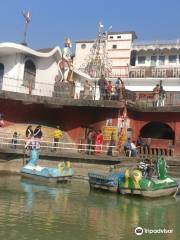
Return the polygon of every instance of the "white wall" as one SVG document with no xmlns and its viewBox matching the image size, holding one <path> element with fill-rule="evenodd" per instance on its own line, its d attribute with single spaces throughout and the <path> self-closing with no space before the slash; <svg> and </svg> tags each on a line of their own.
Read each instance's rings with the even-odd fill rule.
<svg viewBox="0 0 180 240">
<path fill-rule="evenodd" d="M 77 69 L 79 69 L 87 60 L 90 53 L 90 51 L 93 45 L 93 42 L 89 43 L 85 42 L 81 43 L 76 43 L 76 48 L 75 53 L 74 64 Z M 86 48 L 84 48 L 80 47 L 84 44 L 86 45 Z"/>
<path fill-rule="evenodd" d="M 55 78 L 58 73 L 58 65 L 52 57 L 48 58 L 40 58 L 36 59 L 36 66 L 37 70 L 36 75 L 36 79 L 35 90 L 33 90 L 33 94 L 36 95 L 48 96 L 52 96 L 52 93 L 54 89 Z"/>
<path fill-rule="evenodd" d="M 26 56 L 23 54 L 18 53 L 14 55 L 6 56 L 0 58 L 0 62 L 4 64 L 5 69 L 4 74 L 2 89 L 8 91 L 18 92 L 25 93 L 29 94 L 29 90 L 28 88 L 23 86 L 24 69 L 25 61 L 29 59 L 33 61 L 36 67 L 35 88 L 32 92 L 33 95 L 52 96 L 52 94 L 54 87 L 55 77 L 58 73 L 58 65 L 54 58 L 52 57 L 47 58 L 43 58 L 32 56 Z"/>
<path fill-rule="evenodd" d="M 0 57 L 0 62 L 4 64 L 4 75 L 2 88 L 3 90 L 12 91 L 18 91 L 18 89 L 22 83 L 20 80 L 21 78 L 21 68 L 22 70 L 21 58 L 20 54 L 15 54 L 11 55 Z"/>
</svg>

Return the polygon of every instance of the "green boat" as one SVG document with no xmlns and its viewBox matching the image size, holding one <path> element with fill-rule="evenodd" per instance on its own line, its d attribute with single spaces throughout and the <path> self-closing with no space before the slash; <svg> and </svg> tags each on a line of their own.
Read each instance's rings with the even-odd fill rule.
<svg viewBox="0 0 180 240">
<path fill-rule="evenodd" d="M 120 193 L 123 194 L 128 194 L 139 195 L 145 197 L 151 197 L 149 198 L 168 196 L 176 194 L 178 191 L 178 183 L 174 180 L 171 178 L 167 176 L 167 168 L 165 159 L 161 156 L 157 161 L 156 166 L 156 170 L 157 176 L 155 177 L 149 178 L 145 176 L 143 176 L 143 171 L 138 169 L 133 169 L 131 172 L 130 169 L 126 169 L 124 173 L 124 178 L 119 181 L 119 185 L 118 188 Z"/>
</svg>

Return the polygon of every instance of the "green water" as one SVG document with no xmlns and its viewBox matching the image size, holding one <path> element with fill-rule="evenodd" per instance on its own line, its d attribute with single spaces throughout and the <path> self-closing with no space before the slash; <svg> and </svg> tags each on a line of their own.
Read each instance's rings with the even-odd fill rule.
<svg viewBox="0 0 180 240">
<path fill-rule="evenodd" d="M 146 239 L 158 240 L 161 239 L 180 239 L 180 229 L 179 225 L 180 219 L 180 198 L 159 199 L 151 201 L 138 198 L 127 197 L 119 195 L 101 192 L 90 191 L 87 183 L 79 182 L 72 182 L 71 184 L 54 186 L 45 186 L 23 180 L 18 176 L 10 176 L 0 174 L 0 240 L 7 240 L 25 239 L 40 240 L 93 240 Z M 134 232 L 136 226 L 146 228 L 155 229 L 160 228 L 173 229 L 173 233 L 163 234 L 144 234 L 141 236 L 136 236 Z"/>
</svg>

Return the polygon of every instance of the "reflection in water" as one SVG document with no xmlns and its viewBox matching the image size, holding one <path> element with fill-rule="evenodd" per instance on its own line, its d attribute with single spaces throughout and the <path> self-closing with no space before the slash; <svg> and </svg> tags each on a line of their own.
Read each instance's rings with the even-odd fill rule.
<svg viewBox="0 0 180 240">
<path fill-rule="evenodd" d="M 24 180 L 21 180 L 20 184 L 21 186 L 27 194 L 26 197 L 27 203 L 27 207 L 28 209 L 32 209 L 33 205 L 33 200 L 37 192 L 46 192 L 46 194 L 50 196 L 56 203 L 60 201 L 60 199 L 64 197 L 64 195 L 71 191 L 67 188 L 65 188 L 63 184 L 61 184 L 61 188 L 46 185 L 42 185 L 44 183 L 38 184 L 30 180 L 26 180 L 28 179 Z"/>
<path fill-rule="evenodd" d="M 2 176 L 0 180 L 0 239 L 40 239 L 47 240 L 51 239 L 76 240 L 96 239 L 98 240 L 135 239 L 134 229 L 138 226 L 149 228 L 162 228 L 173 229 L 174 233 L 170 235 L 156 235 L 154 239 L 179 239 L 180 230 L 177 226 L 180 219 L 180 205 L 179 198 L 175 199 L 174 198 L 150 200 L 144 199 L 138 197 L 134 198 L 130 197 L 96 191 L 90 191 L 87 183 L 75 182 L 65 185 L 60 184 L 55 186 L 45 185 L 41 185 L 34 182 L 30 182 L 26 180 L 22 180 L 17 176 Z M 143 235 L 140 239 L 148 239 L 147 235 Z"/>
</svg>

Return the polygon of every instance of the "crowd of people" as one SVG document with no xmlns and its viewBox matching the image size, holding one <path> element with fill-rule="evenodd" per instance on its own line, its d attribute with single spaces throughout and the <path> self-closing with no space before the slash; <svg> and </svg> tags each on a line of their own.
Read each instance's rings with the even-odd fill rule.
<svg viewBox="0 0 180 240">
<path fill-rule="evenodd" d="M 83 98 L 84 99 L 106 100 L 120 100 L 124 98 L 125 96 L 125 87 L 124 83 L 121 78 L 119 78 L 114 82 L 106 79 L 104 75 L 101 75 L 100 79 L 96 82 L 93 83 L 88 80 L 85 81 L 83 85 L 79 82 L 75 82 L 75 89 L 74 98 L 77 99 Z"/>
<path fill-rule="evenodd" d="M 150 152 L 150 140 L 142 138 L 142 136 L 139 136 L 136 141 L 132 141 L 131 138 L 127 138 L 127 129 L 122 128 L 120 132 L 117 137 L 112 131 L 111 137 L 109 141 L 104 140 L 102 131 L 99 129 L 97 130 L 93 128 L 89 128 L 89 130 L 86 135 L 86 145 L 85 150 L 86 154 L 91 155 L 95 155 L 106 154 L 110 156 L 119 155 L 123 154 L 128 157 L 136 157 L 138 153 L 142 153 L 149 154 Z M 42 128 L 39 124 L 33 131 L 32 125 L 29 125 L 25 132 L 26 139 L 25 144 L 25 149 L 30 150 L 34 148 L 40 149 L 41 140 L 43 136 Z M 56 129 L 52 131 L 51 137 L 53 137 L 53 141 L 51 149 L 52 153 L 53 152 L 60 149 L 59 144 L 60 140 L 63 136 L 63 132 L 61 131 L 60 126 L 56 126 Z M 12 144 L 12 148 L 16 149 L 18 142 L 20 134 L 15 131 L 13 134 L 11 142 Z M 82 151 L 83 149 L 83 145 L 81 145 L 79 150 Z"/>
<path fill-rule="evenodd" d="M 98 79 L 98 83 L 100 94 L 100 100 L 119 100 L 124 98 L 125 92 L 125 87 L 124 83 L 121 78 L 118 78 L 113 86 L 112 81 L 107 81 L 104 75 L 103 74 L 99 80 Z"/>
<path fill-rule="evenodd" d="M 30 150 L 34 148 L 39 149 L 40 149 L 40 143 L 43 136 L 42 127 L 43 126 L 39 125 L 33 130 L 32 125 L 29 125 L 26 130 L 25 133 L 26 140 L 25 143 L 25 149 Z M 58 144 L 63 135 L 63 133 L 60 128 L 60 126 L 56 126 L 56 127 L 55 131 L 54 129 L 51 135 L 53 138 L 53 143 L 51 152 L 52 151 L 56 151 L 58 147 Z M 17 133 L 17 131 L 16 130 L 13 134 L 11 142 L 12 144 L 12 148 L 16 149 L 16 148 L 18 144 L 18 140 L 20 136 L 21 135 Z"/>
<path fill-rule="evenodd" d="M 95 155 L 103 153 L 108 155 L 113 156 L 116 151 L 116 155 L 124 154 L 126 156 L 131 157 L 135 157 L 140 153 L 149 154 L 150 152 L 150 147 L 151 141 L 149 138 L 145 139 L 141 137 L 143 136 L 138 136 L 137 140 L 132 142 L 131 138 L 127 138 L 127 134 L 126 129 L 121 129 L 121 131 L 118 135 L 117 138 L 113 132 L 112 131 L 111 138 L 109 141 L 103 139 L 103 134 L 101 130 L 96 130 L 92 128 L 90 128 L 87 134 L 86 139 L 86 145 L 87 143 L 86 149 L 86 153 L 88 154 Z"/>
<path fill-rule="evenodd" d="M 86 153 L 88 154 L 95 155 L 93 154 L 98 154 L 102 153 L 103 136 L 102 131 L 100 130 L 96 130 L 92 128 L 90 128 L 88 133 L 87 134 L 86 139 L 87 137 L 87 146 Z"/>
</svg>

